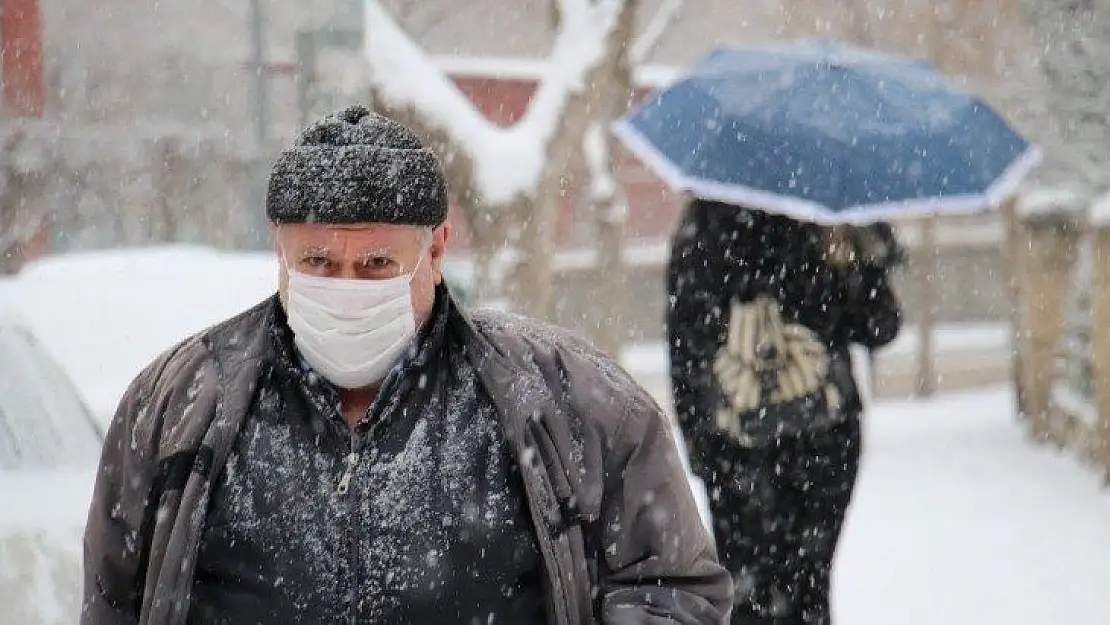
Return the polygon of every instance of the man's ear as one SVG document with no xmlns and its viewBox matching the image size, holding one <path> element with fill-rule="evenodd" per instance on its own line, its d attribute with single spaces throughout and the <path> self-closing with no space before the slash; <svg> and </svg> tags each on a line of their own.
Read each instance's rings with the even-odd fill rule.
<svg viewBox="0 0 1110 625">
<path fill-rule="evenodd" d="M 433 235 L 431 247 L 433 258 L 445 256 L 447 246 L 452 230 L 451 222 L 445 222 L 433 230 Z"/>
<path fill-rule="evenodd" d="M 445 222 L 434 229 L 429 251 L 431 262 L 434 272 L 435 285 L 442 283 L 443 277 L 442 265 L 446 252 L 452 229 L 450 222 Z"/>
</svg>

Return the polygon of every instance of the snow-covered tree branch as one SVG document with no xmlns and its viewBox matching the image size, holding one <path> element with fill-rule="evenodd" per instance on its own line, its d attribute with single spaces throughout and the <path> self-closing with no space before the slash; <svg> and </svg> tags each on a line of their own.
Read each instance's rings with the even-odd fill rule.
<svg viewBox="0 0 1110 625">
<path fill-rule="evenodd" d="M 684 0 L 664 0 L 656 13 L 636 39 L 628 52 L 632 65 L 640 65 L 648 60 L 669 28 L 678 18 L 684 6 Z"/>
<path fill-rule="evenodd" d="M 487 205 L 505 204 L 523 196 L 533 195 L 546 164 L 548 146 L 560 128 L 573 94 L 582 92 L 586 88 L 589 73 L 598 65 L 623 2 L 616 0 L 603 0 L 593 5 L 583 0 L 561 0 L 561 24 L 543 77 L 530 107 L 522 119 L 511 127 L 502 128 L 491 123 L 412 40 L 376 0 L 367 0 L 366 5 L 365 56 L 369 71 L 368 78 L 376 96 L 389 108 L 416 110 L 425 126 L 447 139 L 472 161 L 475 189 Z"/>
<path fill-rule="evenodd" d="M 408 123 L 433 140 L 444 161 L 454 191 L 474 233 L 479 267 L 478 288 L 487 287 L 489 263 L 496 251 L 507 245 L 516 261 L 509 293 L 519 309 L 534 316 L 551 317 L 553 297 L 550 263 L 553 236 L 550 231 L 559 205 L 561 179 L 571 159 L 577 154 L 590 121 L 590 91 L 611 48 L 628 44 L 613 37 L 617 25 L 635 0 L 558 0 L 558 27 L 550 53 L 530 105 L 518 122 L 509 127 L 500 127 L 488 120 L 439 68 L 377 0 L 366 0 L 363 60 L 350 75 L 349 89 L 369 91 L 377 106 Z"/>
<path fill-rule="evenodd" d="M 584 159 L 589 177 L 588 196 L 598 258 L 597 277 L 590 292 L 582 294 L 595 304 L 596 317 L 590 327 L 593 342 L 610 353 L 617 353 L 623 341 L 621 312 L 624 302 L 624 278 L 623 255 L 624 229 L 628 214 L 628 202 L 616 177 L 616 141 L 609 128 L 615 120 L 627 112 L 635 88 L 634 79 L 635 69 L 649 58 L 672 23 L 676 21 L 684 5 L 683 0 L 664 0 L 639 35 L 634 34 L 635 16 L 631 11 L 617 26 L 618 38 L 632 44 L 610 49 L 610 53 L 603 65 L 604 87 L 592 91 L 593 120 L 584 137 L 583 148 Z"/>
<path fill-rule="evenodd" d="M 605 103 L 595 102 L 593 107 L 596 113 L 591 125 L 584 138 L 583 151 L 590 176 L 590 198 L 596 202 L 609 202 L 611 197 L 620 190 L 612 171 L 611 141 L 608 126 L 626 112 L 634 88 L 633 79 L 636 67 L 644 64 L 657 47 L 670 26 L 678 19 L 684 6 L 684 0 L 663 0 L 656 12 L 632 44 L 613 51 L 616 56 L 609 60 L 610 76 L 604 90 L 598 90 L 598 99 L 604 99 Z M 625 211 L 611 207 L 599 216 L 610 221 L 623 221 Z"/>
</svg>

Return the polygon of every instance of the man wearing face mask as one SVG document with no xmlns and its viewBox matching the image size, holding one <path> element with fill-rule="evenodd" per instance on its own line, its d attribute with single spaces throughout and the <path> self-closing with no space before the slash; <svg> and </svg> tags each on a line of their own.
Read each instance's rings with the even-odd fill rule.
<svg viewBox="0 0 1110 625">
<path fill-rule="evenodd" d="M 356 106 L 312 124 L 273 166 L 266 207 L 275 232 L 281 280 L 277 296 L 172 348 L 141 373 L 125 394 L 107 437 L 85 535 L 85 625 L 211 623 L 554 623 L 722 623 L 730 609 L 731 585 L 697 512 L 665 417 L 646 393 L 606 357 L 564 332 L 523 318 L 460 309 L 443 283 L 441 270 L 450 230 L 446 184 L 437 160 L 406 127 Z"/>
</svg>

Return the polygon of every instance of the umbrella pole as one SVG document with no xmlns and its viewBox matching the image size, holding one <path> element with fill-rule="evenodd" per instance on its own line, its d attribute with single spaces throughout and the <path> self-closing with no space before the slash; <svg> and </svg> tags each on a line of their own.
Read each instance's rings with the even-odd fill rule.
<svg viewBox="0 0 1110 625">
<path fill-rule="evenodd" d="M 937 389 L 934 352 L 934 330 L 936 314 L 936 297 L 934 277 L 937 267 L 936 259 L 937 255 L 935 232 L 937 217 L 931 216 L 921 221 L 920 238 L 922 261 L 918 274 L 921 305 L 919 309 L 918 335 L 918 368 L 917 393 L 919 397 L 928 398 L 934 395 Z"/>
</svg>

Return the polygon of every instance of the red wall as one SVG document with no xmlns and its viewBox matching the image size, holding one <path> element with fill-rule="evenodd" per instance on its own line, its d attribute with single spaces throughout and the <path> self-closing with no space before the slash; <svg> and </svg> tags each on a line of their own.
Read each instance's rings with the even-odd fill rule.
<svg viewBox="0 0 1110 625">
<path fill-rule="evenodd" d="M 42 26 L 38 0 L 3 0 L 0 12 L 0 66 L 2 70 L 2 94 L 4 113 L 15 116 L 42 117 L 45 100 L 43 61 Z"/>
<path fill-rule="evenodd" d="M 43 117 L 45 103 L 45 89 L 43 63 L 42 23 L 38 0 L 2 0 L 0 11 L 0 98 L 3 115 L 17 117 Z M 11 250 L 17 260 L 16 265 L 41 255 L 46 248 L 47 238 L 45 230 L 41 228 L 31 239 L 23 242 Z"/>
<path fill-rule="evenodd" d="M 629 202 L 629 217 L 626 230 L 628 238 L 655 241 L 668 238 L 680 211 L 680 207 L 663 183 L 634 158 L 626 154 L 622 158 L 617 171 L 618 182 L 623 186 Z M 487 118 L 502 126 L 508 126 L 517 121 L 525 112 L 537 85 L 535 80 L 512 78 L 492 78 L 466 76 L 452 78 L 459 89 L 469 97 Z M 568 180 L 562 210 L 557 221 L 557 245 L 564 247 L 574 246 L 574 207 L 581 192 L 581 185 L 588 181 L 572 172 Z M 468 247 L 469 239 L 464 218 L 455 210 L 452 219 L 458 236 L 455 249 Z M 638 100 L 651 90 L 640 90 L 636 96 Z"/>
</svg>

